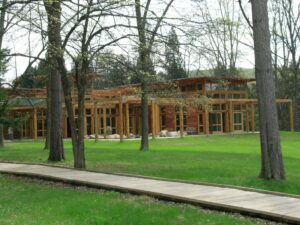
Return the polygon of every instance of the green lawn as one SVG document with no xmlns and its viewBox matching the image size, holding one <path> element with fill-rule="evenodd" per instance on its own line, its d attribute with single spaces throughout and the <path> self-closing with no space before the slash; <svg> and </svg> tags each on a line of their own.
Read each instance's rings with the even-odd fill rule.
<svg viewBox="0 0 300 225">
<path fill-rule="evenodd" d="M 175 225 L 220 224 L 234 224 L 238 225 L 247 224 L 264 224 L 264 222 L 242 217 L 238 215 L 227 214 L 204 210 L 192 206 L 175 204 L 160 202 L 147 197 L 138 197 L 112 192 L 92 191 L 91 189 L 67 187 L 57 184 L 41 183 L 38 181 L 33 181 L 0 175 L 0 225 L 7 225 L 101 225 L 131 225 L 129 224 L 137 225 L 144 224 L 163 225 L 170 224 Z"/>
<path fill-rule="evenodd" d="M 259 135 L 253 135 L 218 136 L 200 137 L 188 137 L 181 139 L 158 139 L 150 142 L 151 148 L 150 152 L 142 152 L 138 151 L 139 145 L 139 141 L 114 142 L 102 142 L 86 141 L 86 156 L 88 169 L 100 171 L 126 173 L 192 181 L 236 185 L 289 193 L 300 195 L 300 133 L 282 132 L 282 145 L 287 176 L 287 180 L 282 182 L 268 181 L 263 181 L 257 178 L 260 166 L 260 158 Z M 13 161 L 21 161 L 42 163 L 46 163 L 48 152 L 43 150 L 43 142 L 24 142 L 8 143 L 4 149 L 0 151 L 0 160 Z M 70 141 L 65 143 L 67 160 L 57 165 L 73 166 Z"/>
</svg>

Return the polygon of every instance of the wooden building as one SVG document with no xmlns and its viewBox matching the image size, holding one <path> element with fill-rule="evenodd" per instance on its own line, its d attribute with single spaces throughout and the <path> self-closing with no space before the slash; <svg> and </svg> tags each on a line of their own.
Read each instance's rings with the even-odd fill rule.
<svg viewBox="0 0 300 225">
<path fill-rule="evenodd" d="M 256 81 L 252 79 L 226 78 L 207 77 L 197 77 L 175 80 L 171 82 L 176 85 L 180 92 L 183 99 L 190 99 L 192 104 L 187 105 L 181 104 L 171 104 L 172 96 L 166 97 L 169 101 L 161 101 L 162 97 L 153 93 L 149 93 L 149 134 L 158 135 L 162 130 L 175 131 L 190 134 L 207 134 L 241 132 L 253 132 L 258 129 L 257 118 L 257 99 L 249 98 L 249 83 Z M 114 134 L 118 134 L 125 137 L 138 136 L 141 131 L 141 104 L 138 92 L 140 85 L 136 84 L 104 90 L 94 90 L 91 85 L 86 96 L 85 131 L 86 135 L 98 134 L 99 135 L 106 135 L 108 128 Z M 16 138 L 31 138 L 35 139 L 45 137 L 46 133 L 46 89 L 18 89 L 17 93 L 13 97 L 14 105 L 11 109 L 10 115 L 13 117 L 25 117 L 24 121 L 15 131 Z M 288 99 L 277 99 L 277 104 L 283 104 L 288 107 L 290 118 L 290 129 L 293 130 L 293 122 L 292 101 Z M 64 138 L 70 137 L 70 132 L 65 107 L 63 107 L 63 130 Z M 193 99 L 199 99 L 200 97 L 208 100 L 201 105 L 197 104 L 193 104 Z M 155 92 L 159 92 L 159 89 L 170 88 L 165 85 L 153 84 L 149 86 L 156 86 Z M 77 106 L 74 105 L 75 118 L 77 115 Z M 73 90 L 73 98 L 76 99 L 76 94 Z"/>
</svg>

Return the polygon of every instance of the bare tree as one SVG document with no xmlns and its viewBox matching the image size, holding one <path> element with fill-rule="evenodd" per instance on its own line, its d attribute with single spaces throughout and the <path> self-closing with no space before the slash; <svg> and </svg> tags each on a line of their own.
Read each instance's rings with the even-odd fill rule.
<svg viewBox="0 0 300 225">
<path fill-rule="evenodd" d="M 90 67 L 93 60 L 101 50 L 117 42 L 122 39 L 127 37 L 127 34 L 116 37 L 111 35 L 113 29 L 127 25 L 123 24 L 118 24 L 116 23 L 108 25 L 103 24 L 102 18 L 111 17 L 115 14 L 110 10 L 123 7 L 124 6 L 117 1 L 113 2 L 109 1 L 104 1 L 101 3 L 88 0 L 86 3 L 79 7 L 79 11 L 75 13 L 79 15 L 82 14 L 69 29 L 63 42 L 62 48 L 67 51 L 68 55 L 72 58 L 74 65 L 75 81 L 75 85 L 77 89 L 78 119 L 76 124 L 73 108 L 73 102 L 71 93 L 70 84 L 64 64 L 63 58 L 61 58 L 60 69 L 62 76 L 62 80 L 66 106 L 67 110 L 71 133 L 75 168 L 85 168 L 84 141 L 85 101 L 85 97 L 87 89 L 86 76 L 90 72 Z M 67 50 L 67 44 L 71 37 L 73 43 L 69 43 L 69 50 Z M 107 37 L 104 42 L 103 36 Z M 93 9 L 97 6 L 97 10 Z M 76 131 L 78 127 L 78 132 Z"/>
<path fill-rule="evenodd" d="M 257 83 L 257 90 L 259 109 L 260 128 L 261 150 L 261 168 L 260 177 L 268 180 L 272 179 L 279 180 L 285 179 L 285 174 L 280 142 L 278 121 L 275 92 L 275 82 L 272 65 L 269 24 L 267 0 L 252 0 L 252 9 L 253 31 L 254 38 L 255 60 L 255 72 Z"/>
<path fill-rule="evenodd" d="M 300 34 L 300 4 L 292 0 L 288 1 L 280 0 L 272 1 L 273 17 L 272 35 L 273 45 L 273 58 L 275 74 L 277 86 L 277 93 L 279 97 L 290 97 L 293 101 L 293 108 L 295 124 L 295 130 L 300 130 L 300 107 L 299 109 L 300 101 L 299 89 L 300 81 Z"/>
<path fill-rule="evenodd" d="M 59 68 L 61 62 L 60 59 L 63 58 L 63 52 L 61 48 L 61 42 L 62 42 L 60 33 L 61 31 L 61 1 L 56 1 L 44 0 L 44 5 L 47 13 L 48 21 L 48 29 L 47 33 L 48 37 L 48 51 L 47 53 L 50 66 L 50 93 L 51 105 L 50 109 L 51 113 L 51 124 L 50 122 L 51 129 L 50 138 L 49 161 L 61 161 L 65 159 L 62 132 L 62 111 L 61 88 L 61 74 Z"/>
<path fill-rule="evenodd" d="M 214 75 L 229 76 L 238 75 L 236 64 L 237 60 L 241 55 L 240 47 L 240 43 L 243 36 L 244 27 L 241 21 L 241 14 L 239 10 L 237 10 L 238 6 L 237 2 L 234 0 L 219 0 L 213 3 L 210 1 L 204 0 L 193 0 L 196 4 L 195 10 L 195 16 L 199 17 L 199 24 L 192 23 L 191 35 L 195 36 L 193 44 L 197 47 L 211 65 L 214 69 Z"/>
<path fill-rule="evenodd" d="M 151 0 L 147 0 L 145 4 L 141 4 L 141 0 L 135 0 L 135 14 L 137 26 L 138 34 L 138 50 L 139 56 L 138 61 L 139 73 L 141 85 L 141 97 L 142 119 L 142 136 L 140 150 L 145 151 L 149 150 L 148 133 L 149 133 L 148 120 L 148 93 L 147 87 L 148 81 L 151 76 L 151 66 L 152 64 L 151 59 L 151 55 L 153 47 L 154 42 L 158 34 L 158 31 L 166 15 L 174 0 L 169 0 L 161 16 L 158 16 L 150 10 Z M 152 30 L 149 24 L 149 14 L 155 15 L 155 23 Z"/>
</svg>

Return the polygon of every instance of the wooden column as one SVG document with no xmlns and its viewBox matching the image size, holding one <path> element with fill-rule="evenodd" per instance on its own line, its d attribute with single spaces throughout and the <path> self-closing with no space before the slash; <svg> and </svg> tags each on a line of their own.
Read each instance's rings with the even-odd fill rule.
<svg viewBox="0 0 300 225">
<path fill-rule="evenodd" d="M 251 104 L 251 118 L 252 116 L 251 121 L 251 128 L 252 132 L 255 132 L 255 106 L 253 101 Z"/>
<path fill-rule="evenodd" d="M 155 107 L 156 123 L 156 127 L 155 125 L 156 131 L 156 135 L 157 135 L 159 134 L 161 130 L 161 126 L 160 113 L 160 106 L 156 104 L 155 103 Z"/>
<path fill-rule="evenodd" d="M 246 102 L 246 131 L 249 132 L 249 112 L 248 105 Z"/>
<path fill-rule="evenodd" d="M 123 123 L 123 107 L 122 98 L 120 95 L 119 102 L 119 125 L 120 137 L 120 141 L 124 140 L 123 139 L 124 134 Z"/>
<path fill-rule="evenodd" d="M 34 108 L 33 113 L 33 139 L 37 139 L 37 119 L 38 121 L 37 114 L 37 110 L 38 109 Z"/>
<path fill-rule="evenodd" d="M 104 135 L 105 139 L 106 137 L 107 131 L 106 133 L 107 125 L 107 120 L 106 107 L 104 107 L 103 110 L 103 127 Z"/>
<path fill-rule="evenodd" d="M 87 120 L 86 109 L 83 110 L 85 110 L 84 113 L 84 134 L 86 137 L 87 133 Z"/>
<path fill-rule="evenodd" d="M 206 135 L 210 134 L 209 133 L 209 116 L 208 105 L 206 105 L 204 106 L 203 117 L 204 133 Z"/>
<path fill-rule="evenodd" d="M 225 127 L 226 125 L 225 129 L 225 132 L 228 133 L 230 132 L 230 123 L 229 108 L 229 104 L 227 101 L 226 105 L 226 109 L 225 118 L 226 116 L 225 121 Z M 225 95 L 228 97 L 228 94 Z"/>
<path fill-rule="evenodd" d="M 94 108 L 94 127 L 95 141 L 98 140 L 99 130 L 99 125 L 98 114 L 97 103 L 95 103 Z"/>
<path fill-rule="evenodd" d="M 64 117 L 63 122 L 64 122 L 63 133 L 64 138 L 67 138 L 68 136 L 68 132 L 67 119 L 66 112 L 63 113 L 63 119 Z"/>
<path fill-rule="evenodd" d="M 234 130 L 234 120 L 233 107 L 233 103 L 231 100 L 229 103 L 229 113 L 230 123 L 230 127 L 229 132 L 233 132 Z"/>
<path fill-rule="evenodd" d="M 289 103 L 289 107 L 290 121 L 290 130 L 293 131 L 294 131 L 294 117 L 293 110 L 293 106 L 292 102 Z"/>
<path fill-rule="evenodd" d="M 125 124 L 126 130 L 126 135 L 129 140 L 130 136 L 130 122 L 129 107 L 129 103 L 126 103 L 125 106 L 125 120 L 126 126 Z"/>
<path fill-rule="evenodd" d="M 91 116 L 90 114 L 91 120 L 90 119 L 91 124 L 91 134 L 95 134 L 95 105 L 93 104 L 91 111 Z"/>
<path fill-rule="evenodd" d="M 183 137 L 184 127 L 184 121 L 183 108 L 184 107 L 180 106 L 180 136 Z"/>
<path fill-rule="evenodd" d="M 151 123 L 152 137 L 154 140 L 156 133 L 156 129 L 155 131 L 156 125 L 155 127 L 156 119 L 156 115 L 155 104 L 153 100 L 151 103 Z"/>
</svg>

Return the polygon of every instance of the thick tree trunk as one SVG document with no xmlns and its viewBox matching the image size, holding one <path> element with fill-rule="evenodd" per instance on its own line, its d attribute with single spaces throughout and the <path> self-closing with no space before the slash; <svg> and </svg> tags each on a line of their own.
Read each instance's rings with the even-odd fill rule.
<svg viewBox="0 0 300 225">
<path fill-rule="evenodd" d="M 63 142 L 62 137 L 62 128 L 61 123 L 62 119 L 61 98 L 61 80 L 60 75 L 57 69 L 54 68 L 52 73 L 51 74 L 51 92 L 50 90 L 51 96 L 51 118 L 50 129 L 51 127 L 50 136 L 50 142 L 49 161 L 61 161 L 65 159 L 64 154 Z"/>
<path fill-rule="evenodd" d="M 3 124 L 0 124 L 0 148 L 3 148 L 4 146 L 4 131 Z"/>
<path fill-rule="evenodd" d="M 5 22 L 6 8 L 2 6 L 5 6 L 7 4 L 7 0 L 3 0 L 2 4 L 0 4 L 0 5 L 2 8 L 0 12 L 0 50 L 2 50 L 3 38 L 5 31 L 5 24 L 4 26 Z"/>
<path fill-rule="evenodd" d="M 0 12 L 0 52 L 2 49 L 3 37 L 5 32 L 4 27 L 5 20 L 6 8 L 2 6 L 5 6 L 7 4 L 7 0 L 3 0 L 2 5 L 1 3 L 1 7 L 3 7 Z M 4 146 L 4 137 L 3 133 L 4 131 L 3 132 L 4 127 L 3 129 L 3 124 L 0 124 L 0 148 L 3 148 Z"/>
<path fill-rule="evenodd" d="M 76 167 L 75 165 L 76 159 L 75 161 L 76 156 L 77 148 L 78 150 L 77 143 L 77 134 L 76 130 L 77 126 L 75 120 L 75 118 L 73 108 L 72 96 L 70 84 L 67 76 L 67 72 L 65 66 L 64 60 L 65 59 L 61 58 L 59 63 L 60 67 L 63 90 L 64 94 L 64 98 L 67 112 L 71 135 L 72 145 L 73 154 L 74 158 L 74 167 Z"/>
<path fill-rule="evenodd" d="M 50 77 L 48 74 L 47 89 L 47 104 L 46 121 L 47 126 L 46 131 L 46 138 L 45 143 L 44 150 L 49 150 L 50 148 L 50 142 L 51 126 L 51 104 L 50 87 Z"/>
<path fill-rule="evenodd" d="M 50 138 L 49 161 L 61 161 L 65 159 L 64 154 L 63 142 L 62 135 L 62 116 L 61 93 L 61 76 L 59 70 L 59 59 L 64 56 L 61 47 L 61 38 L 60 34 L 61 30 L 61 1 L 52 1 L 44 0 L 44 3 L 47 14 L 48 20 L 48 56 L 50 67 L 50 82 L 51 116 L 51 120 L 50 129 L 51 127 Z"/>
<path fill-rule="evenodd" d="M 275 90 L 275 83 L 272 66 L 272 62 L 270 46 L 270 36 L 268 20 L 267 0 L 252 0 L 252 7 L 253 27 L 255 55 L 255 71 L 257 83 L 257 90 L 259 110 L 260 126 L 261 150 L 261 168 L 260 177 L 267 180 L 272 179 L 280 180 L 285 178 L 285 175 L 280 142 L 276 103 Z"/>
<path fill-rule="evenodd" d="M 149 127 L 148 122 L 149 124 L 148 117 L 149 119 L 148 114 L 148 97 L 146 83 L 143 82 L 141 86 L 142 88 L 141 100 L 142 116 L 142 130 L 141 145 L 140 149 L 141 151 L 145 151 L 149 150 L 149 143 L 148 139 Z"/>
<path fill-rule="evenodd" d="M 75 169 L 76 168 L 85 168 L 84 142 L 85 130 L 85 125 L 84 127 L 85 121 L 85 98 L 86 88 L 85 81 L 84 77 L 86 73 L 85 71 L 82 71 L 77 82 L 78 92 L 78 132 L 77 147 L 76 156 L 74 162 Z"/>
</svg>

